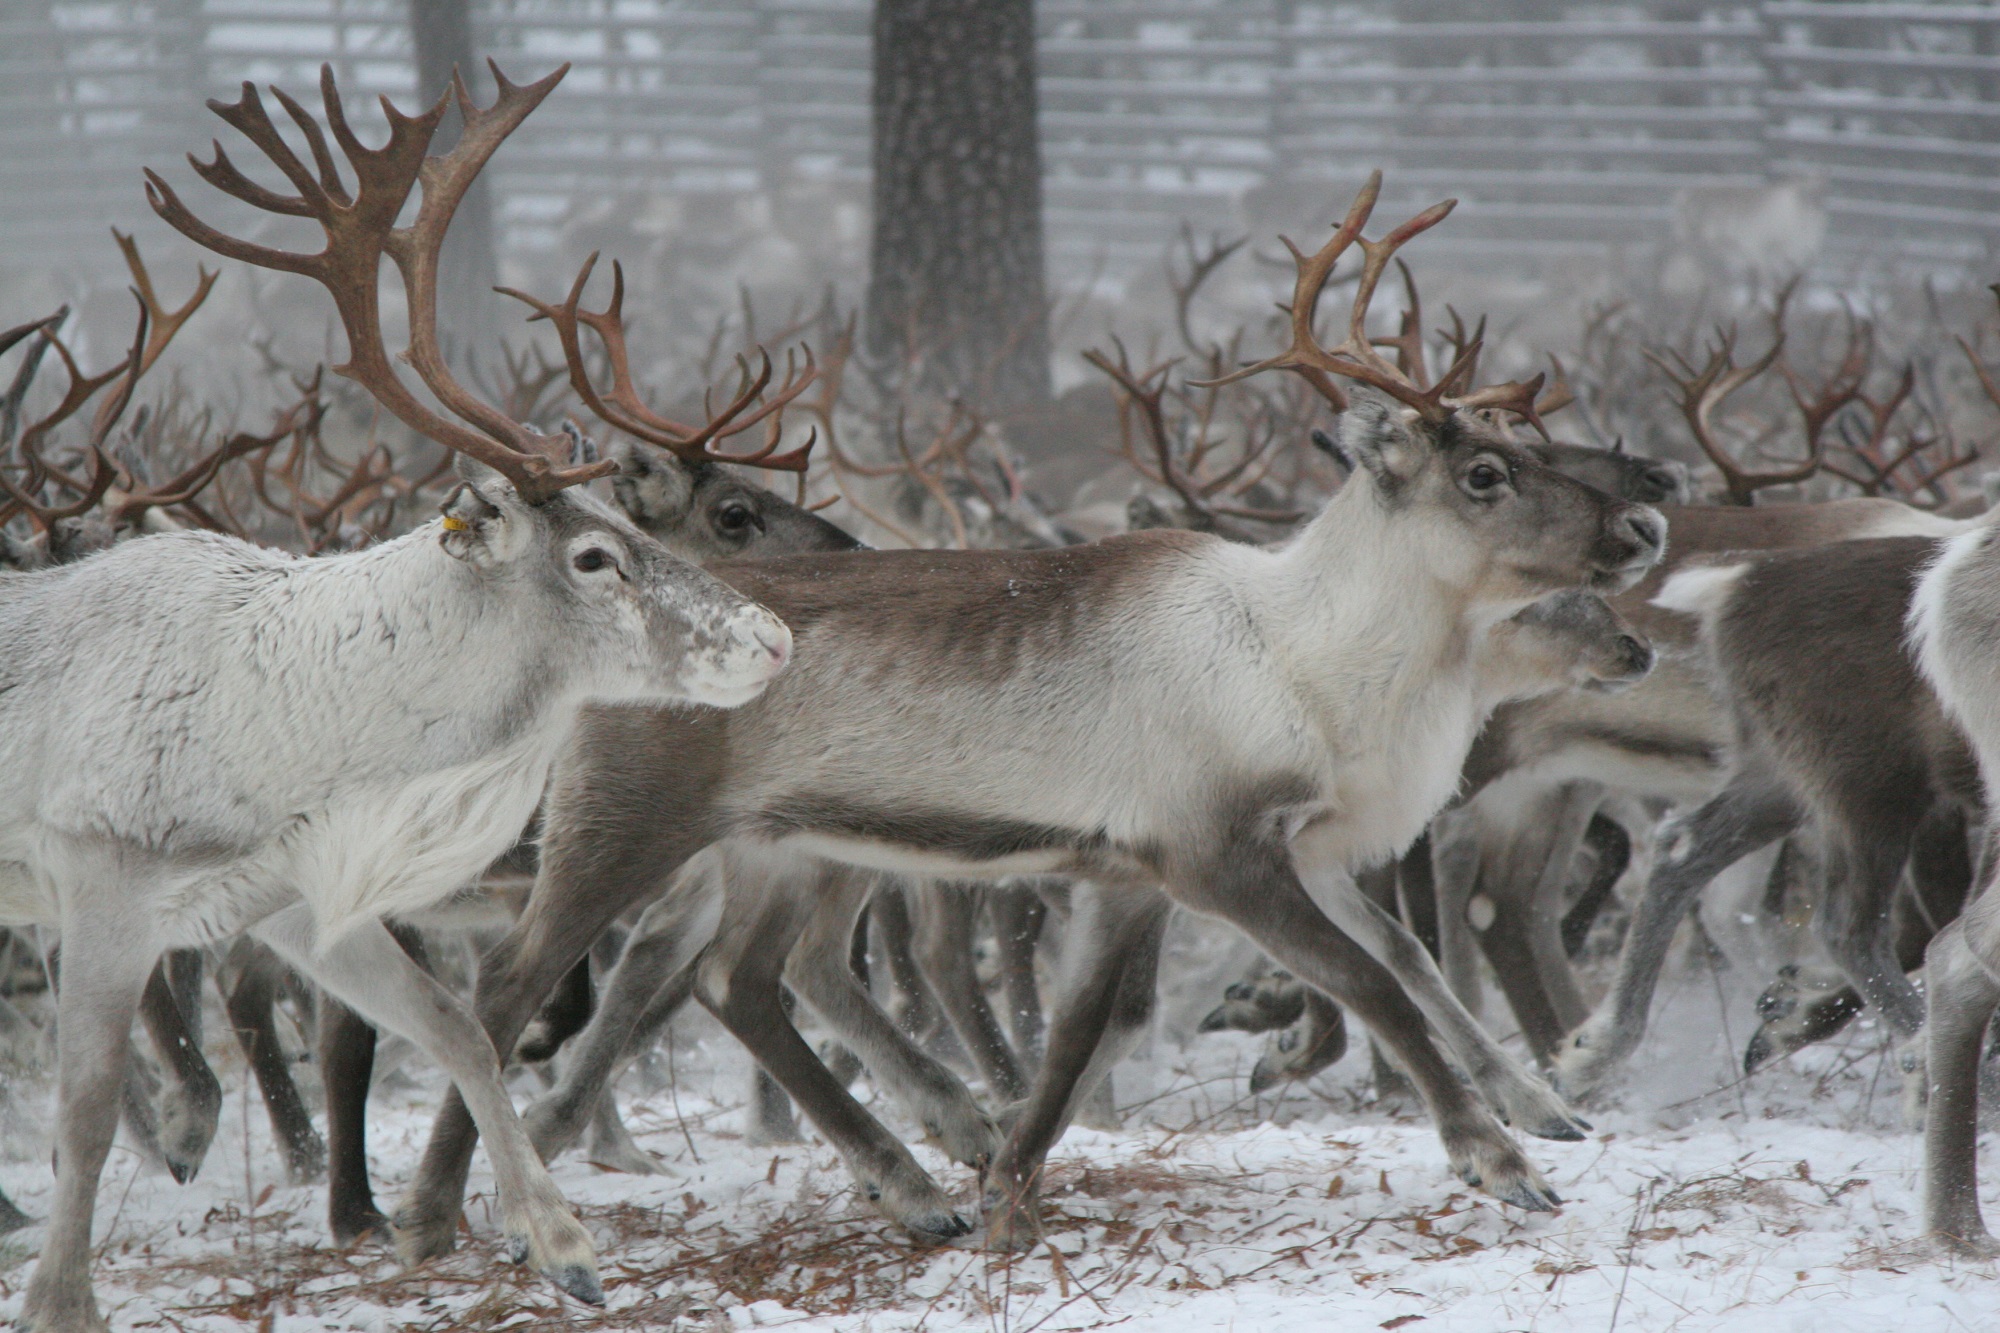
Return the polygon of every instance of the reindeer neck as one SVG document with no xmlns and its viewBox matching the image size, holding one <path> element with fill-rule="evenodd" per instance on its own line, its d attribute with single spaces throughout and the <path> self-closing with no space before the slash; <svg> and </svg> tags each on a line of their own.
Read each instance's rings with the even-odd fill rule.
<svg viewBox="0 0 2000 1333">
<path fill-rule="evenodd" d="M 1449 547 L 1459 535 L 1411 510 L 1395 510 L 1381 502 L 1366 474 L 1357 474 L 1291 542 L 1274 553 L 1271 589 L 1295 653 L 1351 669 L 1353 656 L 1389 660 L 1396 674 L 1422 679 L 1466 654 L 1468 644 L 1487 621 L 1505 615 L 1483 615 L 1470 585 L 1476 563 Z"/>
<path fill-rule="evenodd" d="M 245 602 L 244 613 L 265 627 L 248 654 L 255 668 L 297 680 L 294 708 L 353 709 L 377 724 L 367 730 L 394 732 L 393 718 L 419 727 L 425 759 L 450 764 L 457 752 L 473 754 L 539 725 L 562 689 L 525 618 L 531 603 L 504 573 L 473 567 L 442 550 L 435 525 L 428 525 L 393 541 L 351 554 L 287 562 Z M 355 696 L 361 681 L 369 685 L 367 698 Z"/>
</svg>

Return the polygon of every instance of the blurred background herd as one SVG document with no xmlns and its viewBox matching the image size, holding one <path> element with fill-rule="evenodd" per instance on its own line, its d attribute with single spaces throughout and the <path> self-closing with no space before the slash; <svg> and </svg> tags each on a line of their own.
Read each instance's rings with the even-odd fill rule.
<svg viewBox="0 0 2000 1333">
<path fill-rule="evenodd" d="M 1280 235 L 1314 249 L 1372 168 L 1387 175 L 1375 233 L 1445 196 L 1460 206 L 1405 253 L 1412 269 L 1377 298 L 1379 334 L 1419 333 L 1435 366 L 1484 333 L 1480 380 L 1546 372 L 1575 402 L 1549 420 L 1556 437 L 1686 461 L 1703 489 L 1728 498 L 1718 452 L 1749 473 L 1811 472 L 1763 495 L 1893 494 L 1929 507 L 1976 507 L 2000 430 L 2000 306 L 2000 5 L 1823 0 L 1479 3 L 1447 0 L 0 0 L 0 329 L 26 330 L 0 359 L 0 478 L 24 496 L 5 526 L 18 546 L 88 496 L 95 442 L 112 467 L 94 523 L 210 526 L 309 551 L 361 545 L 424 518 L 443 461 L 321 366 L 341 357 L 330 311 L 307 285 L 229 265 L 167 346 L 160 334 L 200 282 L 194 250 L 149 213 L 141 168 L 202 194 L 230 230 L 284 240 L 283 225 L 217 205 L 184 161 L 225 131 L 203 105 L 254 79 L 316 107 L 320 65 L 332 67 L 365 139 L 381 134 L 373 93 L 410 109 L 439 95 L 456 65 L 488 100 L 487 58 L 518 81 L 571 61 L 572 73 L 499 155 L 453 231 L 446 330 L 461 366 L 518 417 L 554 430 L 576 408 L 554 339 L 495 284 L 558 300 L 591 253 L 603 255 L 587 301 L 601 307 L 621 262 L 634 370 L 655 405 L 693 414 L 705 389 L 731 390 L 737 355 L 812 351 L 822 374 L 786 415 L 787 438 L 817 435 L 805 496 L 881 544 L 1039 543 L 1170 521 L 1276 536 L 1340 482 L 1340 470 L 1307 442 L 1325 407 L 1299 386 L 1262 376 L 1216 391 L 1187 383 L 1274 352 L 1293 269 Z M 1740 370 L 1742 383 L 1717 405 L 1701 389 Z M 154 306 L 135 345 L 135 282 Z"/>
</svg>

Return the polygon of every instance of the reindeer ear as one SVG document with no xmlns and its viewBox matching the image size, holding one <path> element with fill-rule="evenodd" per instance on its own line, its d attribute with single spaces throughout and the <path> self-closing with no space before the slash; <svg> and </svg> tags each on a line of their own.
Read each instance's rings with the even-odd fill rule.
<svg viewBox="0 0 2000 1333">
<path fill-rule="evenodd" d="M 1377 394 L 1355 391 L 1342 418 L 1339 445 L 1352 464 L 1369 473 L 1381 491 L 1391 495 L 1417 474 L 1428 451 L 1416 430 L 1414 413 Z"/>
<path fill-rule="evenodd" d="M 461 455 L 459 471 L 465 481 L 448 495 L 440 507 L 443 518 L 441 543 L 448 554 L 476 565 L 487 566 L 502 558 L 507 544 L 504 539 L 509 511 L 523 507 L 510 483 L 493 470 L 475 462 L 470 463 Z"/>
<path fill-rule="evenodd" d="M 686 465 L 676 458 L 651 446 L 620 439 L 610 444 L 609 455 L 619 469 L 613 476 L 613 493 L 619 505 L 631 519 L 652 532 L 684 522 L 693 504 L 693 480 Z"/>
</svg>

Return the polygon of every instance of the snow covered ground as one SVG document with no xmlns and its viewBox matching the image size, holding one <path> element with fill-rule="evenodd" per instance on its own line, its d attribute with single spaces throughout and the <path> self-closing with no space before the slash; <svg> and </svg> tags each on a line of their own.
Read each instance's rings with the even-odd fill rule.
<svg viewBox="0 0 2000 1333">
<path fill-rule="evenodd" d="M 324 1244 L 324 1187 L 284 1185 L 265 1119 L 231 1050 L 209 1043 L 231 1094 L 221 1133 L 198 1180 L 183 1188 L 121 1146 L 107 1170 L 98 1213 L 100 1299 L 116 1329 L 242 1330 L 660 1327 L 948 1330 L 1407 1328 L 1419 1333 L 1589 1329 L 1906 1333 L 1996 1327 L 2000 1298 L 1993 1268 L 1941 1259 L 1918 1247 L 1921 1142 L 1902 1128 L 1897 1081 L 1878 1031 L 1864 1027 L 1744 1083 L 1730 1072 L 1751 1022 L 1751 980 L 1695 970 L 1668 984 L 1662 1016 L 1620 1103 L 1594 1112 L 1598 1135 L 1582 1144 L 1529 1143 L 1568 1204 L 1555 1216 L 1522 1216 L 1461 1187 L 1420 1113 L 1372 1101 L 1365 1045 L 1309 1087 L 1253 1101 L 1243 1091 L 1261 1040 L 1226 1033 L 1179 1044 L 1164 1037 L 1117 1074 L 1123 1131 L 1072 1130 L 1054 1156 L 1045 1248 L 1018 1258 L 910 1247 L 849 1190 L 838 1160 L 822 1145 L 752 1148 L 739 1136 L 747 1060 L 705 1016 L 682 1021 L 672 1092 L 626 1087 L 633 1128 L 664 1166 L 655 1177 L 608 1174 L 570 1156 L 555 1174 L 597 1237 L 610 1306 L 600 1314 L 566 1302 L 501 1254 L 482 1158 L 462 1248 L 443 1263 L 404 1273 L 379 1245 L 341 1253 Z M 417 1158 L 440 1085 L 420 1070 L 415 1081 L 384 1090 L 372 1134 L 378 1191 L 391 1200 Z M 0 1183 L 31 1214 L 47 1211 L 46 1088 L 16 1090 L 13 1140 L 23 1159 L 0 1166 Z M 0 1241 L 0 1319 L 16 1314 L 39 1229 Z M 972 1177 L 923 1147 L 919 1158 L 969 1202 Z"/>
</svg>

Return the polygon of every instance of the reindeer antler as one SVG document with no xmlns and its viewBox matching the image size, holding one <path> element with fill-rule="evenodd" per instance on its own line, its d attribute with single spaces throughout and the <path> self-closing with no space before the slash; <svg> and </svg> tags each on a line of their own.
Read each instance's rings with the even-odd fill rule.
<svg viewBox="0 0 2000 1333">
<path fill-rule="evenodd" d="M 162 177 L 148 169 L 148 200 L 163 219 L 203 247 L 250 264 L 313 278 L 332 295 L 348 340 L 348 359 L 334 371 L 362 385 L 385 407 L 417 432 L 502 473 L 530 504 L 614 470 L 610 462 L 567 467 L 568 442 L 525 427 L 465 389 L 448 371 L 437 339 L 438 258 L 451 218 L 475 177 L 498 148 L 567 73 L 567 64 L 534 83 L 515 85 L 488 62 L 499 93 L 492 107 L 476 107 L 457 72 L 444 98 L 413 117 L 381 99 L 390 137 L 379 149 L 365 148 L 349 125 L 330 65 L 322 65 L 320 84 L 326 121 L 357 181 L 350 195 L 319 123 L 284 91 L 270 89 L 307 142 L 314 165 L 310 170 L 281 136 L 250 82 L 233 105 L 211 100 L 210 108 L 261 150 L 298 191 L 284 195 L 246 178 L 216 142 L 213 162 L 188 158 L 198 175 L 219 190 L 269 213 L 313 219 L 325 234 L 326 247 L 314 254 L 286 251 L 231 237 L 193 216 Z M 378 277 L 384 255 L 396 264 L 407 296 L 410 339 L 401 357 L 457 421 L 434 411 L 411 391 L 392 365 L 381 330 Z M 455 99 L 463 121 L 462 135 L 448 154 L 426 155 L 447 105 Z M 395 226 L 409 194 L 421 184 L 421 202 L 410 226 Z"/>
<path fill-rule="evenodd" d="M 1442 420 L 1457 408 L 1505 410 L 1520 416 L 1547 438 L 1534 401 L 1544 377 L 1490 386 L 1454 398 L 1446 389 L 1459 380 L 1481 346 L 1476 338 L 1432 385 L 1419 384 L 1420 366 L 1407 373 L 1381 356 L 1365 327 L 1371 302 L 1386 268 L 1403 244 L 1442 221 L 1454 209 L 1457 200 L 1445 200 L 1424 210 L 1373 242 L 1361 235 L 1380 194 L 1382 172 L 1373 171 L 1331 239 L 1310 257 L 1287 238 L 1281 238 L 1298 266 L 1294 295 L 1290 308 L 1291 344 L 1281 353 L 1214 380 L 1197 382 L 1197 387 L 1218 387 L 1269 369 L 1288 369 L 1302 376 L 1337 409 L 1345 410 L 1346 396 L 1331 379 L 1336 376 L 1371 385 L 1409 406 L 1426 420 Z M 1357 243 L 1365 258 L 1350 312 L 1347 337 L 1331 350 L 1319 344 L 1313 329 L 1315 308 L 1340 256 Z M 1406 346 L 1400 335 L 1391 345 Z"/>
<path fill-rule="evenodd" d="M 1772 342 L 1769 349 L 1746 367 L 1734 364 L 1737 329 L 1720 327 L 1704 364 L 1698 371 L 1680 352 L 1641 347 L 1641 351 L 1678 389 L 1681 411 L 1699 447 L 1721 473 L 1732 504 L 1750 505 L 1757 490 L 1806 480 L 1823 467 L 1826 425 L 1858 395 L 1873 348 L 1867 330 L 1850 319 L 1848 349 L 1839 368 L 1819 388 L 1808 391 L 1803 378 L 1781 361 L 1786 342 L 1785 317 L 1797 279 L 1781 288 L 1772 316 Z M 1778 366 L 1805 426 L 1805 452 L 1796 463 L 1765 472 L 1750 471 L 1725 447 L 1718 435 L 1714 415 L 1729 397 L 1774 367 Z"/>
<path fill-rule="evenodd" d="M 555 305 L 513 288 L 497 289 L 527 304 L 536 312 L 530 321 L 546 319 L 556 328 L 574 390 L 593 414 L 618 429 L 691 461 L 723 462 L 802 473 L 807 469 L 816 431 L 799 447 L 778 455 L 783 408 L 814 382 L 819 373 L 808 346 L 802 369 L 788 352 L 786 377 L 769 401 L 761 401 L 774 373 L 770 354 L 759 347 L 760 364 L 754 374 L 745 358 L 738 356 L 739 380 L 734 398 L 701 427 L 687 426 L 654 413 L 643 401 L 631 373 L 622 314 L 624 291 L 622 266 L 614 260 L 612 297 L 605 309 L 593 312 L 582 308 L 582 298 L 599 256 L 594 252 L 581 268 L 564 302 Z M 581 327 L 591 328 L 605 348 L 613 384 L 602 392 L 592 383 L 581 344 Z M 711 446 L 768 420 L 764 447 L 749 454 L 731 456 Z"/>
</svg>

